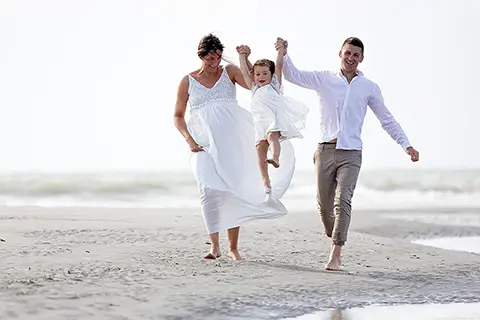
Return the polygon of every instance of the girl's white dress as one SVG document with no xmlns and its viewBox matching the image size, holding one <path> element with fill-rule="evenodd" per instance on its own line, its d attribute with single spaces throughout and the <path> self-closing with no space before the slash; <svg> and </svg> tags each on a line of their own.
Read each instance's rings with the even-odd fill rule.
<svg viewBox="0 0 480 320">
<path fill-rule="evenodd" d="M 255 219 L 280 217 L 287 214 L 287 210 L 279 199 L 288 187 L 289 183 L 279 184 L 276 194 L 265 195 L 258 164 L 255 143 L 255 134 L 252 116 L 247 110 L 239 106 L 236 97 L 236 88 L 224 67 L 221 77 L 212 88 L 206 88 L 189 75 L 189 94 L 190 116 L 188 123 L 188 130 L 196 142 L 204 148 L 204 152 L 192 153 L 190 163 L 197 182 L 201 197 L 201 207 L 207 231 L 210 234 L 241 225 L 246 222 Z"/>
<path fill-rule="evenodd" d="M 266 139 L 269 132 L 279 131 L 281 135 L 280 141 L 296 138 L 303 138 L 301 132 L 306 126 L 306 117 L 309 111 L 308 107 L 302 103 L 292 98 L 283 95 L 283 89 L 276 75 L 273 75 L 270 84 L 259 87 L 255 85 L 252 89 L 251 111 L 254 119 L 255 129 L 255 137 L 257 145 L 261 141 Z"/>
<path fill-rule="evenodd" d="M 279 131 L 281 135 L 279 140 L 281 144 L 280 163 L 280 168 L 269 169 L 269 177 L 271 181 L 272 188 L 271 192 L 277 197 L 282 197 L 292 181 L 295 169 L 295 159 L 294 148 L 291 142 L 293 138 L 303 138 L 301 132 L 306 126 L 306 117 L 309 111 L 308 107 L 302 103 L 292 98 L 283 95 L 283 88 L 278 80 L 277 76 L 273 75 L 271 83 L 260 87 L 254 86 L 252 90 L 251 112 L 254 120 L 255 134 L 255 143 L 258 144 L 261 140 L 266 140 L 269 132 Z M 268 150 L 268 157 L 271 157 L 271 149 Z"/>
</svg>

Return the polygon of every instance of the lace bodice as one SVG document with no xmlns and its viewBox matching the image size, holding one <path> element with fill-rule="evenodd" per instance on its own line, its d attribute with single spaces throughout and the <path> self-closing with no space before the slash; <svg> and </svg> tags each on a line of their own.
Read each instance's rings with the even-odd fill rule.
<svg viewBox="0 0 480 320">
<path fill-rule="evenodd" d="M 204 86 L 196 80 L 191 76 L 189 74 L 189 87 L 188 91 L 189 95 L 189 102 L 191 109 L 199 108 L 205 106 L 207 103 L 217 101 L 229 101 L 236 100 L 236 88 L 229 77 L 225 67 L 224 66 L 221 76 L 211 89 Z"/>
</svg>

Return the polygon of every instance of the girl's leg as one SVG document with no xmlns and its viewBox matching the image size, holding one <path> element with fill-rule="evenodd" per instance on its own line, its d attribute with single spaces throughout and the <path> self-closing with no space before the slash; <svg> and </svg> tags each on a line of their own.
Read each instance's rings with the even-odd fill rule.
<svg viewBox="0 0 480 320">
<path fill-rule="evenodd" d="M 267 141 L 266 140 L 262 140 L 261 142 L 257 144 L 256 149 L 257 147 L 258 162 L 261 173 L 261 176 L 265 187 L 271 189 L 270 178 L 269 180 L 268 169 L 268 165 L 266 161 L 267 159 L 267 154 L 269 146 Z"/>
<path fill-rule="evenodd" d="M 211 244 L 211 247 L 209 253 L 203 258 L 208 259 L 215 259 L 220 257 L 221 255 L 220 247 L 219 242 L 219 234 L 218 232 L 209 235 Z"/>
<path fill-rule="evenodd" d="M 267 162 L 271 164 L 276 168 L 280 167 L 279 158 L 281 149 L 279 140 L 280 136 L 280 132 L 276 131 L 274 132 L 270 132 L 267 136 L 267 140 L 272 150 L 272 158 L 267 160 Z"/>
<path fill-rule="evenodd" d="M 238 251 L 238 243 L 239 233 L 240 227 L 236 227 L 234 228 L 228 229 L 229 250 L 229 256 L 234 260 L 240 260 L 242 259 Z"/>
</svg>

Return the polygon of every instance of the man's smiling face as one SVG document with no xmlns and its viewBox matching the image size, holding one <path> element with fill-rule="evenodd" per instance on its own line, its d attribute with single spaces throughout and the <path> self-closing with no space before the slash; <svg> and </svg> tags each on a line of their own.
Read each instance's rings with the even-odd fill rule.
<svg viewBox="0 0 480 320">
<path fill-rule="evenodd" d="M 363 53 L 361 48 L 350 44 L 345 44 L 339 53 L 339 57 L 341 58 L 341 69 L 343 72 L 350 73 L 356 72 L 358 66 L 363 60 Z"/>
</svg>

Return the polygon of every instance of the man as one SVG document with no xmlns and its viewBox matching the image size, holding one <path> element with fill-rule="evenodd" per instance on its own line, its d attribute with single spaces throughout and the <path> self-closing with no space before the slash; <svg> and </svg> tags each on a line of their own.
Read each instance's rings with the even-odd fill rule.
<svg viewBox="0 0 480 320">
<path fill-rule="evenodd" d="M 317 203 L 325 229 L 326 235 L 332 239 L 332 245 L 329 260 L 325 266 L 326 270 L 338 271 L 341 267 L 341 250 L 347 239 L 351 213 L 351 201 L 357 181 L 362 161 L 362 147 L 361 132 L 368 105 L 379 120 L 383 128 L 396 142 L 402 146 L 413 162 L 419 161 L 419 153 L 413 148 L 404 132 L 385 105 L 379 86 L 364 76 L 357 68 L 364 58 L 364 46 L 361 40 L 351 36 L 343 42 L 339 55 L 341 63 L 339 72 L 298 70 L 293 63 L 287 52 L 288 42 L 278 37 L 275 45 L 276 49 L 285 48 L 283 72 L 285 80 L 302 87 L 316 91 L 320 98 L 320 137 L 318 147 L 314 156 L 314 160 L 317 177 Z"/>
</svg>

